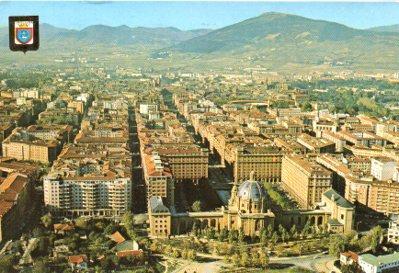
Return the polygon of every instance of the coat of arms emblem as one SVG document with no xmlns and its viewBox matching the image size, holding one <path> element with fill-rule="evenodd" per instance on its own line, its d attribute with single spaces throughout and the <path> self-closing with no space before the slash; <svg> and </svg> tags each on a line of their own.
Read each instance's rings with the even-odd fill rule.
<svg viewBox="0 0 399 273">
<path fill-rule="evenodd" d="M 19 22 L 15 22 L 15 44 L 28 45 L 33 43 L 34 37 L 34 33 L 33 22 L 29 21 L 21 21 Z"/>
</svg>

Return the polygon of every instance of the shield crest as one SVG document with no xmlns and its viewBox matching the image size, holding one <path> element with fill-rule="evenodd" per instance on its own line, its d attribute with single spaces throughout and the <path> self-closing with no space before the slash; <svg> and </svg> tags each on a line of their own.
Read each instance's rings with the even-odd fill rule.
<svg viewBox="0 0 399 273">
<path fill-rule="evenodd" d="M 15 34 L 17 41 L 18 41 L 22 44 L 29 44 L 33 39 L 33 28 L 16 28 L 16 32 Z"/>
</svg>

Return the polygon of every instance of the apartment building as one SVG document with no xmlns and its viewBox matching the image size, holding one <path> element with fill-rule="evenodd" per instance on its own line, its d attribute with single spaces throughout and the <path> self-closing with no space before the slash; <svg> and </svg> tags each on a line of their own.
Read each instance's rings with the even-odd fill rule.
<svg viewBox="0 0 399 273">
<path fill-rule="evenodd" d="M 391 213 L 395 214 L 399 214 L 399 183 L 390 181 L 379 181 L 374 180 L 370 185 L 368 191 L 368 196 L 367 205 L 372 209 L 382 213 L 391 214 Z"/>
<path fill-rule="evenodd" d="M 37 168 L 33 164 L 17 162 L 12 160 L 1 160 L 0 165 L 0 236 L 0 243 L 4 243 L 8 240 L 13 239 L 21 235 L 22 230 L 31 219 L 32 212 L 35 208 L 35 199 L 33 186 L 37 175 Z"/>
<path fill-rule="evenodd" d="M 151 155 L 145 154 L 142 155 L 143 161 L 143 169 L 144 177 L 147 189 L 147 199 L 148 203 L 152 196 L 158 196 L 164 200 L 165 204 L 169 205 L 174 204 L 174 196 L 175 182 L 172 175 L 170 169 L 164 166 L 160 157 L 157 153 Z"/>
<path fill-rule="evenodd" d="M 341 137 L 337 134 L 333 132 L 327 130 L 321 132 L 321 136 L 322 138 L 332 142 L 335 144 L 335 151 L 338 152 L 343 152 L 343 149 L 346 144 L 346 141 Z"/>
<path fill-rule="evenodd" d="M 260 146 L 247 145 L 236 148 L 236 158 L 234 162 L 234 182 L 239 183 L 249 179 L 251 172 L 254 172 L 254 177 L 259 181 L 266 182 L 264 181 L 276 183 L 281 181 L 281 164 L 283 155 L 278 147 L 270 145 Z"/>
<path fill-rule="evenodd" d="M 313 208 L 321 201 L 322 195 L 324 192 L 331 188 L 332 180 L 332 172 L 320 165 L 305 158 L 298 156 L 285 156 L 282 161 L 282 170 L 281 179 L 283 187 L 298 203 L 301 208 L 308 209 Z"/>
<path fill-rule="evenodd" d="M 377 179 L 382 181 L 391 180 L 393 179 L 394 175 L 395 172 L 398 165 L 396 161 L 386 157 L 379 157 L 377 158 L 372 158 L 371 161 L 371 175 Z"/>
<path fill-rule="evenodd" d="M 2 144 L 2 153 L 4 157 L 9 157 L 14 158 L 18 160 L 29 160 L 36 161 L 44 163 L 49 163 L 53 162 L 56 158 L 60 148 L 61 143 L 59 140 L 55 139 L 39 138 L 43 136 L 36 135 L 28 131 L 21 128 L 16 128 L 10 136 L 5 139 Z"/>
<path fill-rule="evenodd" d="M 198 145 L 192 144 L 183 144 L 179 145 L 171 144 L 164 144 L 159 146 L 154 144 L 154 149 L 166 166 L 167 165 L 169 167 L 175 180 L 178 181 L 189 180 L 198 182 L 199 180 L 208 178 L 209 153 L 207 149 L 200 148 Z"/>
<path fill-rule="evenodd" d="M 326 139 L 318 138 L 313 137 L 307 134 L 302 134 L 297 138 L 297 142 L 302 145 L 308 150 L 306 151 L 317 153 L 331 153 L 335 152 L 335 143 Z"/>
<path fill-rule="evenodd" d="M 101 157 L 99 158 L 86 156 L 85 158 L 78 157 L 59 158 L 54 164 L 51 171 L 44 179 L 44 202 L 48 210 L 58 217 L 69 217 L 73 218 L 82 216 L 112 218 L 119 218 L 127 211 L 131 209 L 132 201 L 132 185 L 130 161 L 123 158 L 118 159 L 114 158 Z"/>
<path fill-rule="evenodd" d="M 388 242 L 394 244 L 399 245 L 399 219 L 398 215 L 393 215 L 395 216 L 392 216 L 390 221 L 389 223 L 389 227 L 387 231 L 388 232 L 387 236 Z"/>
</svg>

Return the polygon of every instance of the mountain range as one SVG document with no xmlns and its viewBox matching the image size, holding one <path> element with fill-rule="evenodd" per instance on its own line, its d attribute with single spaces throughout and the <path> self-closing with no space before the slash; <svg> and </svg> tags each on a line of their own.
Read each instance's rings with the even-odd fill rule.
<svg viewBox="0 0 399 273">
<path fill-rule="evenodd" d="M 260 66 L 269 69 L 290 69 L 297 67 L 340 66 L 346 68 L 399 70 L 399 25 L 373 28 L 364 30 L 351 28 L 341 24 L 320 20 L 315 20 L 293 15 L 269 12 L 217 30 L 204 29 L 185 31 L 173 27 L 163 28 L 153 28 L 137 27 L 133 28 L 126 26 L 113 27 L 101 25 L 90 26 L 79 31 L 59 28 L 46 24 L 41 24 L 41 46 L 43 50 L 61 45 L 65 48 L 73 48 L 100 45 L 108 47 L 117 46 L 128 49 L 138 45 L 146 49 L 147 58 L 163 59 L 173 58 L 173 63 L 184 61 L 185 68 L 194 62 L 198 66 L 211 64 L 215 67 L 227 67 L 231 65 L 242 67 Z M 0 46 L 8 45 L 7 29 L 3 27 L 0 31 Z"/>
<path fill-rule="evenodd" d="M 211 32 L 199 37 L 195 37 L 189 40 L 180 43 L 174 48 L 181 51 L 207 53 L 218 51 L 227 51 L 250 46 L 260 48 L 282 43 L 292 45 L 304 43 L 306 44 L 315 43 L 338 43 L 344 46 L 352 42 L 356 39 L 362 39 L 371 42 L 377 38 L 388 38 L 388 34 L 384 32 L 377 33 L 372 30 L 361 30 L 355 29 L 336 23 L 318 20 L 313 20 L 298 16 L 279 13 L 270 12 L 257 17 L 246 20 Z"/>
<path fill-rule="evenodd" d="M 374 27 L 369 29 L 369 30 L 383 32 L 399 32 L 399 24 L 395 24 L 395 25 L 384 26 Z"/>
<path fill-rule="evenodd" d="M 95 25 L 89 26 L 81 30 L 70 30 L 56 27 L 45 23 L 40 25 L 40 39 L 42 45 L 51 46 L 55 44 L 60 44 L 78 46 L 102 44 L 103 45 L 111 45 L 122 46 L 142 44 L 143 45 L 151 45 L 155 47 L 163 47 L 174 44 L 201 35 L 208 33 L 210 30 L 206 29 L 202 29 L 183 31 L 173 27 L 159 28 L 136 27 L 132 28 L 125 25 L 114 27 L 102 25 Z M 8 28 L 0 28 L 0 45 L 8 45 Z"/>
</svg>

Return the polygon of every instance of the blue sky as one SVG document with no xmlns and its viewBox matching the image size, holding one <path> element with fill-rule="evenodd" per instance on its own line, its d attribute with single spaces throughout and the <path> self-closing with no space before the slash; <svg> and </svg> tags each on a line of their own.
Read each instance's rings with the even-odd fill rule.
<svg viewBox="0 0 399 273">
<path fill-rule="evenodd" d="M 41 23 L 48 23 L 60 27 L 75 29 L 81 29 L 92 24 L 101 24 L 115 26 L 121 25 L 153 27 L 164 27 L 173 26 L 184 30 L 200 28 L 218 28 L 247 19 L 268 11 L 274 11 L 295 14 L 311 18 L 333 21 L 357 28 L 365 28 L 383 25 L 399 24 L 399 2 L 383 3 L 316 2 L 65 2 L 59 1 L 49 2 L 33 1 L 29 2 L 15 1 L 0 1 L 0 26 L 7 26 L 9 15 L 39 15 Z"/>
</svg>

